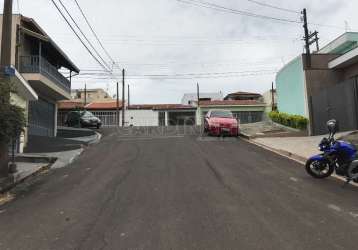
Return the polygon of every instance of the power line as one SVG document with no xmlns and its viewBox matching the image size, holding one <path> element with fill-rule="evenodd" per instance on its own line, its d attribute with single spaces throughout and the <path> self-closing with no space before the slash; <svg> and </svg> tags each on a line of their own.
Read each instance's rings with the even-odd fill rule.
<svg viewBox="0 0 358 250">
<path fill-rule="evenodd" d="M 278 70 L 270 68 L 272 69 L 249 70 L 243 71 L 238 71 L 218 72 L 214 72 L 194 73 L 185 73 L 165 74 L 136 74 L 128 75 L 128 77 L 150 77 L 154 78 L 173 77 L 188 77 L 190 76 L 194 77 L 207 76 L 205 77 L 214 76 L 226 76 L 233 75 L 263 73 L 271 72 L 275 72 Z M 85 73 L 79 75 L 81 76 L 106 76 L 106 74 L 99 72 L 92 72 L 90 73 Z M 118 74 L 113 74 L 114 77 Z"/>
<path fill-rule="evenodd" d="M 93 58 L 105 71 L 110 72 L 107 68 L 107 67 L 103 65 L 100 61 L 93 53 L 88 47 L 82 39 L 78 34 L 74 28 L 68 20 L 64 14 L 54 0 L 51 0 L 51 1 L 58 11 L 63 18 L 71 29 L 76 36 L 88 52 Z"/>
<path fill-rule="evenodd" d="M 271 8 L 279 10 L 288 12 L 298 14 L 300 14 L 300 11 L 298 11 L 290 9 L 277 6 L 273 5 L 258 1 L 254 0 L 246 0 L 248 1 L 262 6 Z"/>
<path fill-rule="evenodd" d="M 239 10 L 222 6 L 208 2 L 203 1 L 199 0 L 176 0 L 176 1 L 191 5 L 192 5 L 209 9 L 217 10 L 217 11 L 246 16 L 265 19 L 271 19 L 271 20 L 284 22 L 301 24 L 303 22 L 301 21 L 276 17 L 257 14 L 251 12 Z M 333 25 L 328 24 L 312 23 L 308 23 L 311 25 L 319 26 L 323 27 L 339 29 L 344 29 L 344 27 Z M 277 6 L 275 6 L 267 4 L 265 4 L 266 6 L 275 7 Z M 255 1 L 255 3 L 260 3 L 257 1 Z M 301 13 L 299 12 L 293 11 L 296 13 Z M 259 2 L 261 3 L 261 5 L 265 3 Z M 290 9 L 285 9 L 288 10 Z"/>
<path fill-rule="evenodd" d="M 88 19 L 85 14 L 83 10 L 80 6 L 77 0 L 74 0 L 82 15 L 90 29 L 95 37 L 97 41 L 101 47 L 113 64 L 115 64 L 114 60 L 113 59 L 106 49 L 105 48 L 102 43 L 98 36 L 94 30 Z"/>
<path fill-rule="evenodd" d="M 80 27 L 74 19 L 66 7 L 62 2 L 63 1 L 59 0 L 59 2 L 64 9 L 67 14 L 75 25 L 87 42 L 89 44 L 96 54 L 102 61 L 106 67 L 110 70 L 111 68 L 99 53 L 96 49 L 91 42 L 84 33 Z"/>
<path fill-rule="evenodd" d="M 301 21 L 276 17 L 269 16 L 263 15 L 258 14 L 246 11 L 239 10 L 222 6 L 213 3 L 197 0 L 176 0 L 176 1 L 195 6 L 202 7 L 219 11 L 234 14 L 252 17 L 277 21 L 285 22 L 290 23 L 298 23 L 298 24 L 302 23 Z"/>
<path fill-rule="evenodd" d="M 159 76 L 161 77 L 149 75 L 145 76 L 128 76 L 127 79 L 146 80 L 150 79 L 157 80 L 178 80 L 199 79 L 211 79 L 232 78 L 237 78 L 241 77 L 258 76 L 269 75 L 273 75 L 277 73 L 277 71 L 272 71 L 268 72 L 247 73 L 240 74 L 226 75 L 219 75 L 209 76 L 205 75 L 201 76 Z M 100 76 L 82 77 L 80 76 L 76 78 L 78 79 L 82 79 L 103 80 L 110 80 L 115 78 L 108 76 Z"/>
<path fill-rule="evenodd" d="M 17 8 L 20 15 L 21 12 L 20 5 L 19 1 L 21 0 L 17 0 Z"/>
</svg>

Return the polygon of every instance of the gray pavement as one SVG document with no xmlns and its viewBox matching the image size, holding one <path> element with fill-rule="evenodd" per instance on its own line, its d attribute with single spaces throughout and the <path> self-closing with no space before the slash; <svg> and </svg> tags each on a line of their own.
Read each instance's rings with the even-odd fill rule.
<svg viewBox="0 0 358 250">
<path fill-rule="evenodd" d="M 68 168 L 57 169 L 37 177 L 31 183 L 16 191 L 14 200 L 0 207 L 0 249 L 32 250 L 55 249 L 221 249 L 356 249 L 358 233 L 358 188 L 351 186 L 341 187 L 341 183 L 334 179 L 316 180 L 306 175 L 301 165 L 239 139 L 223 140 L 219 138 L 208 140 L 199 139 L 195 136 L 155 136 L 150 134 L 125 136 L 119 130 L 105 131 L 101 142 L 91 146 Z"/>
<path fill-rule="evenodd" d="M 329 135 L 321 135 L 319 136 L 313 136 L 291 137 L 280 137 L 260 138 L 256 138 L 252 139 L 252 141 L 272 149 L 288 153 L 295 157 L 295 156 L 299 159 L 303 161 L 307 160 L 310 157 L 321 152 L 318 149 L 319 142 L 321 141 L 323 137 L 327 137 Z M 342 132 L 337 134 L 335 138 L 345 137 L 353 132 Z"/>
</svg>

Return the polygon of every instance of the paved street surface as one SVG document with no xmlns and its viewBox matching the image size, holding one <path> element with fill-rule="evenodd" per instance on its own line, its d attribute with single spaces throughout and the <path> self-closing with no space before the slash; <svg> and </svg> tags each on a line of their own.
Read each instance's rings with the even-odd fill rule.
<svg viewBox="0 0 358 250">
<path fill-rule="evenodd" d="M 53 170 L 16 189 L 16 196 L 14 200 L 0 207 L 0 249 L 28 250 L 53 249 L 151 249 L 155 250 L 184 249 L 276 249 L 357 249 L 358 229 L 358 189 L 352 186 L 342 187 L 342 183 L 332 178 L 324 181 L 315 180 L 306 175 L 301 165 L 279 156 L 239 139 L 199 139 L 195 136 L 170 135 L 166 137 L 158 135 L 125 135 L 112 130 L 106 132 L 100 144 L 90 146 L 75 163 L 66 168 Z"/>
</svg>

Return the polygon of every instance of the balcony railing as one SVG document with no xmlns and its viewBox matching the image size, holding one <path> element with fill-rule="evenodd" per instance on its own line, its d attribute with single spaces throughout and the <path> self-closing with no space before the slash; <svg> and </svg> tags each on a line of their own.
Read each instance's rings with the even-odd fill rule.
<svg viewBox="0 0 358 250">
<path fill-rule="evenodd" d="M 59 72 L 58 72 L 57 68 L 49 63 L 44 57 L 36 56 L 21 56 L 20 59 L 20 73 L 39 73 L 44 75 L 51 80 L 58 86 L 60 87 L 67 92 L 70 93 L 71 89 L 71 85 L 70 81 Z"/>
</svg>

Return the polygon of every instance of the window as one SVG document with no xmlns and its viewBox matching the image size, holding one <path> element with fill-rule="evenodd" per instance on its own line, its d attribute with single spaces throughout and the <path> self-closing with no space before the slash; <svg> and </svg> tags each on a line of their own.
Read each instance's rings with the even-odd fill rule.
<svg viewBox="0 0 358 250">
<path fill-rule="evenodd" d="M 211 111 L 210 117 L 214 117 L 229 118 L 233 118 L 233 113 L 232 115 L 231 111 L 223 110 L 215 110 Z"/>
</svg>

